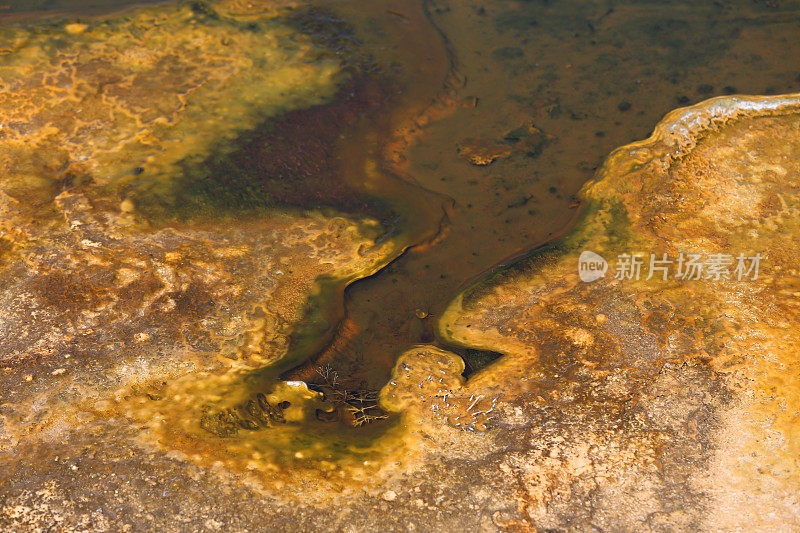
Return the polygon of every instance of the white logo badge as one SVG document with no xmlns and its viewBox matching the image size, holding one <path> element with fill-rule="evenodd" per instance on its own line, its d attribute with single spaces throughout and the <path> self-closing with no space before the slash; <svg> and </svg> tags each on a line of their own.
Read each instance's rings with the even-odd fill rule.
<svg viewBox="0 0 800 533">
<path fill-rule="evenodd" d="M 578 270 L 580 279 L 584 282 L 589 283 L 604 277 L 608 269 L 608 263 L 602 256 L 590 251 L 583 251 L 580 255 L 578 263 Z"/>
</svg>

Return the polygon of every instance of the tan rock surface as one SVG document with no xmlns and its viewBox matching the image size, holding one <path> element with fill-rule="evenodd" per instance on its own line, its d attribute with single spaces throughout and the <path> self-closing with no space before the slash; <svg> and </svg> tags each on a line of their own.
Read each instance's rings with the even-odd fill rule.
<svg viewBox="0 0 800 533">
<path fill-rule="evenodd" d="M 795 425 L 800 408 L 796 295 L 800 285 L 796 261 L 800 248 L 797 215 L 800 204 L 800 101 L 796 96 L 719 98 L 673 112 L 660 123 L 651 139 L 620 148 L 609 157 L 597 180 L 583 190 L 589 207 L 575 232 L 552 248 L 467 290 L 453 303 L 439 324 L 444 337 L 454 342 L 503 352 L 505 356 L 466 383 L 468 393 L 501 395 L 504 400 L 520 404 L 528 420 L 537 417 L 564 427 L 569 437 L 561 444 L 543 429 L 532 427 L 535 446 L 554 450 L 559 461 L 529 455 L 516 466 L 521 479 L 520 507 L 516 518 L 497 516 L 494 523 L 506 529 L 560 527 L 578 498 L 590 498 L 592 523 L 604 529 L 676 528 L 714 530 L 773 530 L 799 527 L 800 439 Z M 593 251 L 612 263 L 604 278 L 588 283 L 579 280 L 579 257 L 583 251 Z M 642 254 L 641 278 L 622 268 L 625 254 Z M 656 260 L 673 259 L 668 272 L 651 268 L 651 252 Z M 689 258 L 700 254 L 700 271 L 692 273 Z M 760 253 L 759 273 L 748 271 Z M 737 270 L 741 253 L 745 271 Z"/>
<path fill-rule="evenodd" d="M 377 244 L 374 223 L 320 215 L 271 212 L 251 221 L 165 228 L 150 225 L 126 187 L 152 175 L 156 197 L 168 190 L 180 162 L 249 127 L 247 104 L 291 94 L 264 114 L 315 103 L 318 95 L 332 95 L 338 74 L 336 61 L 284 28 L 263 3 L 229 1 L 217 5 L 224 21 L 200 19 L 187 7 L 146 9 L 124 22 L 57 26 L 32 35 L 19 28 L 6 29 L 8 42 L 17 43 L 4 55 L 3 84 L 18 91 L 1 108 L 11 119 L 4 130 L 0 286 L 3 298 L 0 339 L 0 527 L 12 530 L 483 530 L 726 530 L 798 528 L 797 351 L 798 177 L 800 173 L 800 102 L 796 96 L 717 99 L 667 116 L 651 139 L 617 150 L 584 195 L 588 206 L 579 228 L 557 246 L 479 283 L 461 295 L 438 321 L 445 340 L 504 354 L 493 364 L 465 380 L 463 359 L 446 349 L 420 345 L 403 354 L 380 398 L 397 419 L 371 433 L 328 433 L 290 424 L 222 439 L 200 429 L 204 405 L 233 407 L 258 388 L 258 368 L 285 355 L 290 333 L 323 279 L 343 281 L 372 271 L 397 250 Z M 581 283 L 576 265 L 582 249 L 613 259 L 621 253 L 762 254 L 758 280 L 612 280 Z M 329 406 L 300 382 L 273 389 L 269 402 L 294 401 L 284 414 L 292 423 Z M 281 83 L 248 68 L 260 60 L 276 67 Z M 251 34 L 246 28 L 254 19 L 275 31 Z M 129 163 L 142 159 L 148 173 L 136 173 Z M 222 107 L 215 129 L 203 122 Z M 87 108 L 84 116 L 68 113 L 78 102 Z M 48 46 L 69 35 L 69 47 Z M 149 99 L 155 83 L 164 100 Z M 117 131 L 115 140 L 96 132 Z"/>
</svg>

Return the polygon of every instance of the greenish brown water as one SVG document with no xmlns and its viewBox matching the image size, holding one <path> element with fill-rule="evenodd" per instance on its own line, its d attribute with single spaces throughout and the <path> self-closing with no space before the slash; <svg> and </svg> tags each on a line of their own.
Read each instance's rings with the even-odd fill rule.
<svg viewBox="0 0 800 533">
<path fill-rule="evenodd" d="M 440 30 L 456 62 L 455 70 L 464 81 L 457 98 L 465 100 L 451 115 L 426 128 L 424 137 L 411 150 L 409 172 L 422 186 L 453 198 L 446 229 L 437 245 L 411 250 L 374 276 L 351 285 L 346 294 L 347 321 L 343 323 L 338 341 L 303 371 L 291 375 L 311 379 L 314 365 L 331 365 L 356 385 L 360 382 L 380 387 L 397 355 L 412 344 L 435 342 L 432 326 L 443 306 L 472 280 L 561 235 L 569 227 L 579 209 L 573 198 L 613 148 L 647 136 L 656 122 L 670 110 L 722 94 L 768 94 L 800 91 L 800 69 L 794 60 L 800 53 L 800 7 L 797 2 L 769 3 L 745 1 L 707 3 L 688 2 L 478 1 L 438 1 L 426 3 L 432 23 Z M 548 136 L 548 142 L 536 156 L 517 153 L 486 166 L 474 166 L 458 156 L 458 143 L 469 136 L 502 142 L 508 132 L 532 122 Z M 469 372 L 491 361 L 491 353 L 464 353 Z"/>
</svg>

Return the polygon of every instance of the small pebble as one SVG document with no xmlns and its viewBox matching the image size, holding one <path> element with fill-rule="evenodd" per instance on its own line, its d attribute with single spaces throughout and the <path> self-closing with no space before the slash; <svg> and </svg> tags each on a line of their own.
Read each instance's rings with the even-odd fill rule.
<svg viewBox="0 0 800 533">
<path fill-rule="evenodd" d="M 124 213 L 131 213 L 135 211 L 135 207 L 134 202 L 130 199 L 126 199 L 121 202 L 120 206 L 120 210 Z"/>
<path fill-rule="evenodd" d="M 87 28 L 88 30 L 88 25 L 80 23 L 72 23 L 65 26 L 65 30 L 71 35 L 77 35 L 83 33 Z"/>
</svg>

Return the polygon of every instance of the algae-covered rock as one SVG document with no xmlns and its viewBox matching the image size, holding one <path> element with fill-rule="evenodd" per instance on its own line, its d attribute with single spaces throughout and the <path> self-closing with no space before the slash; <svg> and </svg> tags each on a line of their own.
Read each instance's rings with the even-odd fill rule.
<svg viewBox="0 0 800 533">
<path fill-rule="evenodd" d="M 0 249 L 0 322 L 0 439 L 4 460 L 13 459 L 30 438 L 99 418 L 128 417 L 117 429 L 153 424 L 151 441 L 161 425 L 176 429 L 185 423 L 197 433 L 237 435 L 239 415 L 223 402 L 227 390 L 236 399 L 252 393 L 242 381 L 251 373 L 284 359 L 302 327 L 320 332 L 330 327 L 323 306 L 351 280 L 373 272 L 399 249 L 376 220 L 363 216 L 289 209 L 260 196 L 257 190 L 236 190 L 223 175 L 203 176 L 198 169 L 214 157 L 223 158 L 237 146 L 233 141 L 283 114 L 326 104 L 349 79 L 336 55 L 290 24 L 287 4 L 194 2 L 138 9 L 110 16 L 4 26 L 0 68 L 2 131 L 0 135 Z M 296 421 L 313 415 L 320 395 L 298 385 L 292 390 L 271 380 L 260 387 L 274 399 L 259 406 L 259 421 Z M 192 178 L 214 182 L 216 188 L 193 187 Z M 232 203 L 221 205 L 219 191 L 231 194 Z M 259 211 L 248 209 L 250 202 L 261 202 Z"/>
<path fill-rule="evenodd" d="M 253 18 L 237 16 L 222 3 L 218 14 L 213 3 L 196 2 L 136 10 L 123 16 L 96 18 L 77 25 L 69 19 L 37 25 L 11 25 L 3 28 L 0 37 L 5 44 L 0 54 L 0 113 L 3 118 L 0 163 L 3 190 L 12 196 L 24 194 L 43 201 L 52 191 L 89 183 L 96 198 L 116 204 L 127 197 L 160 216 L 190 213 L 215 200 L 203 195 L 220 194 L 219 188 L 176 181 L 210 156 L 221 157 L 239 134 L 257 126 L 267 118 L 300 107 L 307 107 L 330 100 L 343 78 L 339 61 L 286 22 L 277 8 Z M 178 203 L 173 200 L 178 185 L 191 191 Z M 172 213 L 162 211 L 167 205 Z"/>
</svg>

